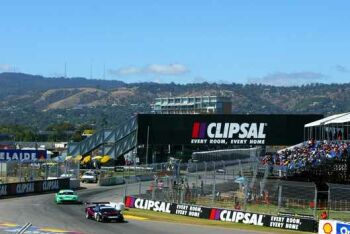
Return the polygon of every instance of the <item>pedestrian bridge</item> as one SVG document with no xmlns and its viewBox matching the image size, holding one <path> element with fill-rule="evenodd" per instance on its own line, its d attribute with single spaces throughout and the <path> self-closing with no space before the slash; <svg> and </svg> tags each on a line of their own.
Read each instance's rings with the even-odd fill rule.
<svg viewBox="0 0 350 234">
<path fill-rule="evenodd" d="M 137 143 L 137 130 L 138 126 L 136 117 L 120 124 L 112 129 L 103 129 L 95 133 L 91 136 L 87 138 L 80 142 L 74 142 L 68 143 L 67 150 L 67 155 L 72 156 L 82 155 L 83 156 L 91 154 L 92 151 L 97 150 L 101 150 L 101 155 L 108 155 L 115 159 L 124 154 L 132 150 L 136 147 Z"/>
</svg>

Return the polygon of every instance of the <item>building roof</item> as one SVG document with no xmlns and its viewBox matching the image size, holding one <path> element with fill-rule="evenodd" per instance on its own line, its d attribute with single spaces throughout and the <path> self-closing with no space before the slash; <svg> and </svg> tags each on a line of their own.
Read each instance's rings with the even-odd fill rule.
<svg viewBox="0 0 350 234">
<path fill-rule="evenodd" d="M 323 125 L 333 123 L 344 123 L 342 122 L 334 122 L 338 119 L 347 116 L 349 120 L 344 122 L 349 122 L 350 120 L 350 113 L 340 113 L 342 114 L 337 114 L 330 116 L 324 118 L 304 125 L 304 127 L 308 128 L 309 127 L 314 127 Z M 341 120 L 344 121 L 345 119 Z"/>
<path fill-rule="evenodd" d="M 342 116 L 328 121 L 324 123 L 325 125 L 332 124 L 345 123 L 350 122 L 350 113 L 348 113 Z"/>
</svg>

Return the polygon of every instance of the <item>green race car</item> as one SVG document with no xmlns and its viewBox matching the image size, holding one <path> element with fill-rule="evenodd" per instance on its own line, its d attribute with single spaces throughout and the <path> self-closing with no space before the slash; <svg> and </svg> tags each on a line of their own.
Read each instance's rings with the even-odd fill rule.
<svg viewBox="0 0 350 234">
<path fill-rule="evenodd" d="M 72 190 L 60 190 L 59 192 L 55 194 L 55 201 L 57 204 L 68 203 L 79 203 L 79 198 L 77 194 Z"/>
</svg>

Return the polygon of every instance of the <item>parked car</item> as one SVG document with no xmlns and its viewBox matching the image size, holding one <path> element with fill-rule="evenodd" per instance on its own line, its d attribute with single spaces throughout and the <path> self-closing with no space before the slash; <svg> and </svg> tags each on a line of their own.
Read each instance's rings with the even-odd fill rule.
<svg viewBox="0 0 350 234">
<path fill-rule="evenodd" d="M 226 174 L 226 171 L 223 169 L 217 169 L 216 172 L 218 174 Z"/>
</svg>

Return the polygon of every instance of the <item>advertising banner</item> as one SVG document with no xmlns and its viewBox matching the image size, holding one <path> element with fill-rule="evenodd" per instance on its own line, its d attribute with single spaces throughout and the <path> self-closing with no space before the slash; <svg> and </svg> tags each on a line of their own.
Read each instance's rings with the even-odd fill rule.
<svg viewBox="0 0 350 234">
<path fill-rule="evenodd" d="M 47 151 L 45 150 L 12 150 L 0 149 L 0 161 L 27 161 L 44 160 L 48 158 L 47 155 Z"/>
<path fill-rule="evenodd" d="M 129 208 L 134 208 L 179 215 L 220 221 L 225 222 L 241 223 L 259 226 L 271 227 L 283 229 L 314 232 L 317 227 L 317 222 L 313 219 L 289 217 L 285 216 L 275 216 L 234 210 L 211 208 L 193 205 L 170 203 L 161 201 L 156 201 L 128 196 L 125 199 L 125 205 Z"/>
<path fill-rule="evenodd" d="M 1 184 L 0 187 L 0 198 L 6 196 L 11 196 L 27 194 L 32 193 L 39 193 L 53 191 L 57 191 L 61 189 L 68 189 L 70 185 L 70 179 L 68 178 L 65 178 L 61 179 L 47 180 L 41 181 L 25 182 L 17 183 Z"/>
<path fill-rule="evenodd" d="M 304 137 L 304 124 L 323 118 L 323 115 L 178 115 L 180 114 L 172 115 L 140 114 L 138 117 L 138 144 L 147 144 L 198 145 L 292 145 L 302 142 Z"/>
<path fill-rule="evenodd" d="M 318 233 L 321 234 L 349 234 L 350 232 L 350 223 L 346 223 L 341 221 L 333 220 L 320 220 L 319 223 Z"/>
</svg>

